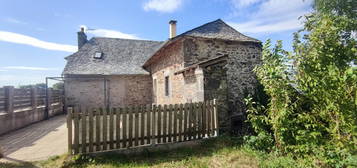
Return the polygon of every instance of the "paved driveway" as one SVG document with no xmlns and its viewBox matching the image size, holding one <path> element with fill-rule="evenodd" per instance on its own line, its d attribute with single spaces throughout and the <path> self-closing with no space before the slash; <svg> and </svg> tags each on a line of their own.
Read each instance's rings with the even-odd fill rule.
<svg viewBox="0 0 357 168">
<path fill-rule="evenodd" d="M 66 119 L 65 115 L 61 115 L 52 118 L 48 120 L 37 123 L 7 134 L 0 136 L 0 145 L 5 156 L 0 162 L 9 161 L 32 161 L 43 160 L 55 155 L 59 155 L 63 154 L 67 152 L 67 134 Z"/>
</svg>

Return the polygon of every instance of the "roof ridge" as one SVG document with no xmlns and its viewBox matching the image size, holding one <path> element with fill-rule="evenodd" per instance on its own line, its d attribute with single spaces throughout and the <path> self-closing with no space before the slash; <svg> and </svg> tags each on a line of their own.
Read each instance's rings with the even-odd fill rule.
<svg viewBox="0 0 357 168">
<path fill-rule="evenodd" d="M 156 42 L 161 43 L 165 41 L 162 41 L 149 40 L 143 39 L 129 39 L 121 38 L 107 37 L 93 37 L 89 40 L 96 39 L 108 39 L 121 40 L 136 41 L 152 42 Z"/>
<path fill-rule="evenodd" d="M 224 24 L 230 28 L 238 33 L 242 34 L 241 35 L 246 37 L 249 38 L 259 41 L 258 39 L 254 38 L 253 38 L 242 33 L 237 30 L 225 22 L 221 20 L 223 24 Z"/>
<path fill-rule="evenodd" d="M 224 24 L 224 21 L 223 20 L 219 18 L 220 19 L 217 19 L 213 21 L 203 24 L 200 26 L 194 28 L 185 32 L 180 34 L 181 35 L 177 35 L 180 36 L 186 34 L 197 29 L 201 29 L 200 28 L 215 22 L 223 22 Z"/>
<path fill-rule="evenodd" d="M 246 35 L 240 32 L 225 22 L 221 19 L 220 18 L 215 20 L 204 24 L 200 26 L 196 27 L 181 34 L 173 38 L 174 39 L 178 38 L 179 37 L 186 36 L 190 36 L 196 32 L 198 32 L 202 29 L 205 29 L 205 27 L 209 27 L 210 25 L 219 24 L 223 27 L 225 27 L 231 31 L 233 32 L 231 33 L 236 33 L 237 35 L 245 38 L 246 39 L 242 41 L 245 41 L 260 42 L 259 40 Z M 237 40 L 240 41 L 242 40 Z M 194 34 L 193 36 L 195 36 Z"/>
</svg>

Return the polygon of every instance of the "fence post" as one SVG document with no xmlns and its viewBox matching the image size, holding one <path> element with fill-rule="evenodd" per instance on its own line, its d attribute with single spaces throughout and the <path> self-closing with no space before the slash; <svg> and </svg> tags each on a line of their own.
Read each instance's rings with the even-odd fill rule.
<svg viewBox="0 0 357 168">
<path fill-rule="evenodd" d="M 14 94 L 14 87 L 12 86 L 4 86 L 5 92 L 5 110 L 8 114 L 12 114 L 14 110 L 13 106 Z"/>
<path fill-rule="evenodd" d="M 68 136 L 68 152 L 70 155 L 73 154 L 72 147 L 73 143 L 72 145 L 73 141 L 72 143 L 72 128 L 73 110 L 71 107 L 68 111 L 67 116 L 67 120 Z"/>
<path fill-rule="evenodd" d="M 45 111 L 45 119 L 48 119 L 50 115 L 50 114 L 52 111 L 52 88 L 48 88 L 47 91 L 46 97 L 47 95 L 46 102 L 47 100 L 46 105 L 47 107 Z"/>
<path fill-rule="evenodd" d="M 37 103 L 38 105 L 37 100 L 37 89 L 36 87 L 32 87 L 31 90 L 31 105 L 33 113 L 36 113 L 37 111 Z"/>
</svg>

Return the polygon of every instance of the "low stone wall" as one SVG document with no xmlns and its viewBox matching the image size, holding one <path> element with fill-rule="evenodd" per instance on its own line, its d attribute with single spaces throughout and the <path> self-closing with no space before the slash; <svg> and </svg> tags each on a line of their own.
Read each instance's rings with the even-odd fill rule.
<svg viewBox="0 0 357 168">
<path fill-rule="evenodd" d="M 22 128 L 31 124 L 41 121 L 45 119 L 45 108 L 44 106 L 40 106 L 35 109 L 27 108 L 29 109 L 24 109 L 12 112 L 13 113 L 0 113 L 0 135 L 4 134 L 17 129 Z M 49 111 L 49 117 L 55 116 L 56 115 L 63 114 L 63 110 L 61 106 L 58 104 L 53 104 L 51 109 Z"/>
</svg>

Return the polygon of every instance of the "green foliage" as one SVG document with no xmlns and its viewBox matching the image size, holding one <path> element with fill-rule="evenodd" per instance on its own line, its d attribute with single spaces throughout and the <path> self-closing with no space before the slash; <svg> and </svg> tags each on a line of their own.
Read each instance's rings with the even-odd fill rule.
<svg viewBox="0 0 357 168">
<path fill-rule="evenodd" d="M 53 89 L 58 90 L 63 90 L 64 88 L 64 83 L 63 82 L 59 82 L 52 85 L 52 87 Z"/>
<path fill-rule="evenodd" d="M 264 151 L 268 152 L 271 151 L 274 145 L 274 141 L 272 136 L 271 135 L 264 132 L 259 132 L 257 136 L 245 136 L 244 138 L 244 142 L 246 146 L 255 150 Z"/>
<path fill-rule="evenodd" d="M 253 97 L 247 97 L 246 102 L 248 109 L 248 119 L 258 136 L 246 138 L 248 144 L 256 143 L 254 149 L 266 149 L 266 144 L 259 139 L 259 135 L 272 135 L 275 147 L 282 155 L 292 153 L 300 156 L 313 155 L 324 164 L 336 167 L 344 167 L 350 164 L 348 160 L 357 153 L 357 71 L 354 63 L 357 63 L 357 47 L 356 34 L 357 25 L 356 12 L 350 11 L 357 6 L 349 0 L 343 2 L 336 0 L 325 1 L 315 0 L 315 12 L 307 16 L 303 31 L 294 34 L 293 53 L 282 50 L 281 40 L 273 48 L 269 39 L 264 45 L 262 55 L 263 64 L 255 69 L 258 78 L 269 98 L 268 103 L 257 100 Z M 293 63 L 293 72 L 288 68 L 286 63 L 288 59 Z M 301 38 L 301 32 L 305 32 Z"/>
</svg>

